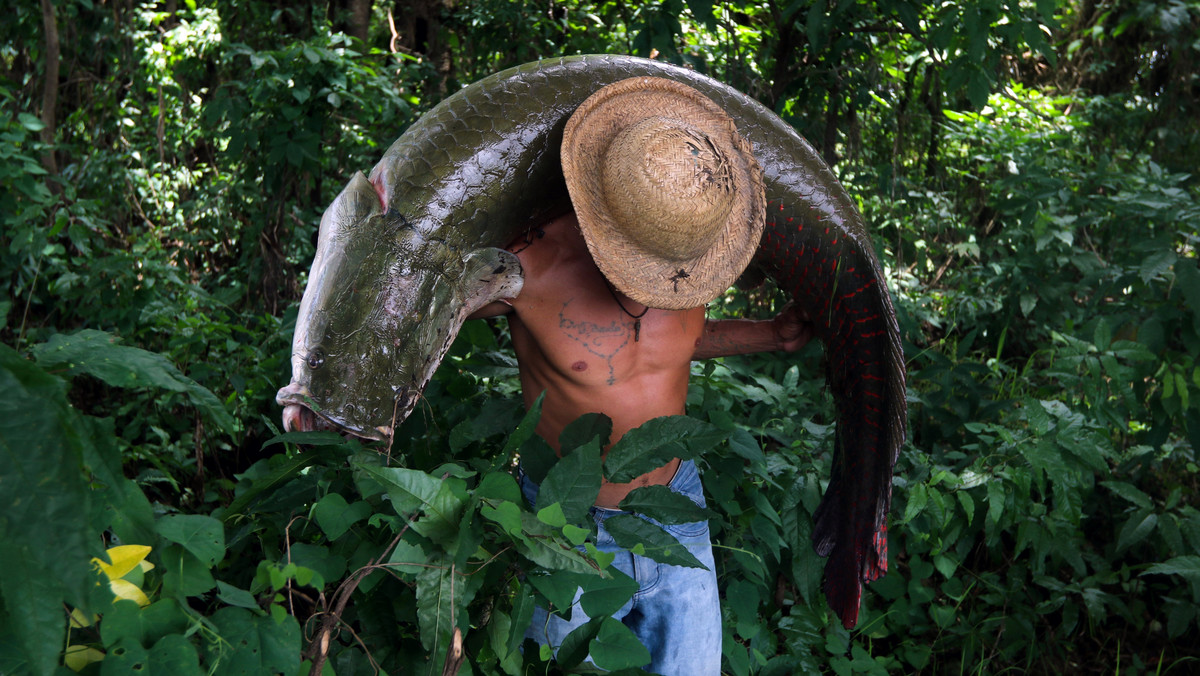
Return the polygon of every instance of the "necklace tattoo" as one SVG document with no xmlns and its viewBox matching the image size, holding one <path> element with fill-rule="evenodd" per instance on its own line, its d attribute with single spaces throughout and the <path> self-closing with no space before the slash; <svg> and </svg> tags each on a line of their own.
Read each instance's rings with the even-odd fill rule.
<svg viewBox="0 0 1200 676">
<path fill-rule="evenodd" d="M 639 343 L 640 333 L 640 319 L 650 310 L 649 306 L 645 306 L 641 312 L 635 315 L 625 308 L 625 307 L 617 295 L 615 290 L 612 284 L 606 280 L 606 285 L 615 302 L 625 314 L 634 320 L 634 341 Z"/>
</svg>

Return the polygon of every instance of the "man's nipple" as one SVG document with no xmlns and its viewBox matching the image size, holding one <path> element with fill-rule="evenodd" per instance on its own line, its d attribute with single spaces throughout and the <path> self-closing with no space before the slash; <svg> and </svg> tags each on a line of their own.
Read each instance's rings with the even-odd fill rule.
<svg viewBox="0 0 1200 676">
<path fill-rule="evenodd" d="M 575 362 L 570 366 L 573 371 L 580 372 L 587 370 L 588 364 L 584 361 L 580 360 Z"/>
</svg>

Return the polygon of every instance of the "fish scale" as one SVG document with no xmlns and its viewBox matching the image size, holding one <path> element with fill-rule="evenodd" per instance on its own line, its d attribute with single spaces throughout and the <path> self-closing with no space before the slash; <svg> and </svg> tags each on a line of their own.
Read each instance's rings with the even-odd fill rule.
<svg viewBox="0 0 1200 676">
<path fill-rule="evenodd" d="M 569 203 L 558 152 L 567 118 L 589 95 L 604 86 L 630 77 L 653 76 L 680 81 L 702 92 L 728 113 L 751 145 L 763 171 L 768 206 L 766 230 L 752 266 L 770 275 L 799 306 L 812 314 L 815 334 L 825 346 L 829 386 L 834 399 L 837 425 L 830 482 L 815 516 L 812 545 L 821 556 L 828 556 L 824 589 L 830 605 L 848 629 L 857 623 L 862 585 L 887 571 L 886 515 L 890 506 L 892 470 L 905 435 L 905 368 L 894 311 L 872 243 L 854 203 L 816 151 L 785 122 L 752 98 L 699 73 L 660 62 L 624 56 L 596 55 L 539 61 L 503 71 L 464 88 L 424 115 L 389 148 L 366 182 L 352 182 L 325 214 L 335 232 L 349 218 L 371 219 L 390 225 L 396 253 L 415 256 L 460 256 L 504 246 Z M 344 282 L 321 276 L 324 266 L 338 267 L 336 248 L 319 245 L 293 343 L 293 382 L 276 397 L 284 405 L 308 406 L 338 427 L 372 438 L 386 437 L 410 409 L 466 316 L 449 308 L 459 298 L 478 299 L 453 281 L 429 280 L 412 295 L 435 305 L 421 321 L 397 327 L 413 344 L 336 369 L 338 354 L 324 354 L 325 373 L 308 372 L 304 356 L 319 348 L 324 336 L 350 336 L 336 309 L 323 306 L 329 290 Z M 376 194 L 382 212 L 345 206 L 366 189 Z M 331 372 L 375 375 L 371 382 L 329 384 Z M 512 280 L 492 280 L 493 290 L 511 288 Z M 368 311 L 344 317 L 373 317 Z M 377 283 L 390 282 L 375 270 Z"/>
</svg>

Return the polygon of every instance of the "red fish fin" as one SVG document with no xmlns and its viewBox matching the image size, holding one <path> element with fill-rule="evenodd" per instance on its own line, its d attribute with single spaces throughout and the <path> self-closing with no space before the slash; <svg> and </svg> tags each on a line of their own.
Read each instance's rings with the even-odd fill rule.
<svg viewBox="0 0 1200 676">
<path fill-rule="evenodd" d="M 862 584 L 859 578 L 859 567 L 855 561 L 850 547 L 841 546 L 835 548 L 825 567 L 824 591 L 829 605 L 839 617 L 846 629 L 853 629 L 857 622 L 862 592 Z"/>
</svg>

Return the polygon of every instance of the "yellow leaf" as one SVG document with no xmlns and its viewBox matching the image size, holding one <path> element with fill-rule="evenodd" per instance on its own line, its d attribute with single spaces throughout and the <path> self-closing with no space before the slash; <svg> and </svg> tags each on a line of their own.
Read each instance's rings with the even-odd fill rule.
<svg viewBox="0 0 1200 676">
<path fill-rule="evenodd" d="M 68 646 L 64 654 L 64 663 L 74 671 L 79 672 L 89 664 L 103 660 L 106 654 L 95 648 L 83 645 L 73 645 Z"/>
<path fill-rule="evenodd" d="M 91 626 L 99 617 L 93 614 L 90 618 L 78 609 L 73 609 L 70 616 L 70 628 L 81 628 Z"/>
<path fill-rule="evenodd" d="M 149 605 L 149 600 L 145 593 L 137 586 L 123 579 L 110 580 L 110 587 L 116 597 L 116 600 L 132 600 L 136 602 L 142 607 Z"/>
<path fill-rule="evenodd" d="M 124 545 L 110 548 L 106 552 L 112 563 L 108 564 L 97 558 L 92 559 L 97 564 L 110 580 L 116 580 L 124 576 L 141 563 L 151 551 L 151 547 L 142 545 Z"/>
</svg>

